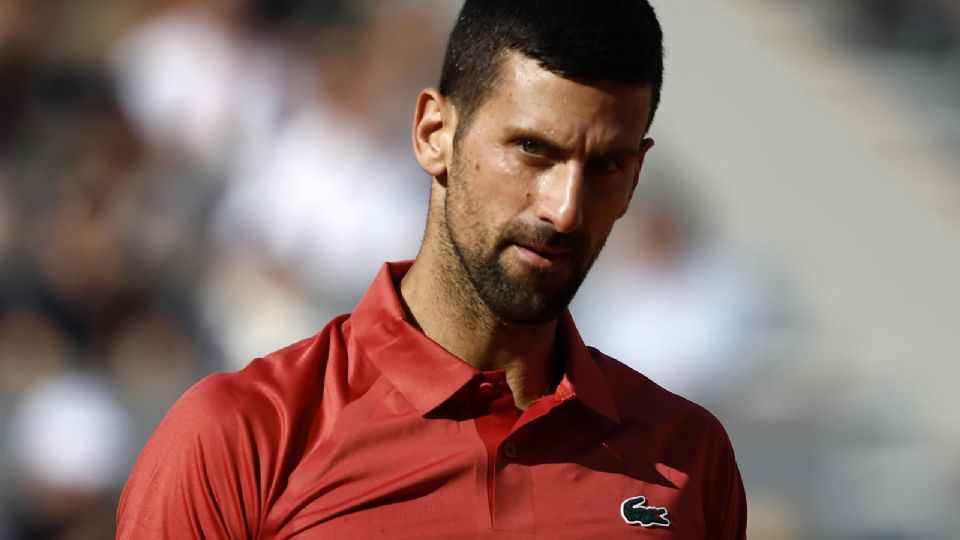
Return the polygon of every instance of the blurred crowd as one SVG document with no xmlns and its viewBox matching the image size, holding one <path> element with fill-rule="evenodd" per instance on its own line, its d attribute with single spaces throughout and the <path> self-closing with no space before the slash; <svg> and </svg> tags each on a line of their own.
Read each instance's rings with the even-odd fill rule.
<svg viewBox="0 0 960 540">
<path fill-rule="evenodd" d="M 412 157 L 408 134 L 416 91 L 434 83 L 458 2 L 435 0 L 129 0 L 0 0 L 0 540 L 111 538 L 116 498 L 137 452 L 175 398 L 206 373 L 240 368 L 253 358 L 315 333 L 334 315 L 350 311 L 383 262 L 414 257 L 423 231 L 429 182 Z M 783 312 L 778 292 L 758 269 L 721 249 L 695 199 L 669 171 L 655 166 L 573 309 L 587 341 L 628 362 L 670 389 L 717 407 L 754 380 Z"/>
<path fill-rule="evenodd" d="M 317 2 L 188 0 L 155 2 L 1 0 L 0 5 L 0 437 L 0 539 L 112 537 L 112 516 L 118 490 L 143 442 L 175 398 L 205 373 L 238 368 L 254 357 L 316 332 L 331 316 L 350 310 L 383 260 L 413 257 L 422 231 L 428 182 L 418 175 L 405 138 L 415 91 L 432 82 L 450 13 L 411 2 Z"/>
</svg>

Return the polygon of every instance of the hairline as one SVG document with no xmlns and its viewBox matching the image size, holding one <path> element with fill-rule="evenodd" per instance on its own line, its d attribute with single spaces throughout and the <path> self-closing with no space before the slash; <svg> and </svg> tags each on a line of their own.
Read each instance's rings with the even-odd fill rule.
<svg viewBox="0 0 960 540">
<path fill-rule="evenodd" d="M 444 96 L 453 106 L 457 114 L 457 123 L 454 134 L 453 145 L 455 150 L 459 147 L 459 143 L 469 130 L 476 114 L 489 100 L 494 92 L 503 82 L 503 72 L 506 58 L 511 54 L 517 55 L 523 58 L 535 61 L 539 67 L 559 77 L 588 84 L 593 84 L 608 80 L 631 87 L 640 88 L 649 87 L 651 91 L 650 102 L 650 113 L 647 124 L 644 129 L 644 134 L 648 133 L 654 117 L 654 82 L 644 82 L 636 84 L 626 83 L 610 79 L 590 80 L 567 76 L 556 72 L 544 66 L 541 61 L 524 53 L 516 47 L 505 45 L 500 47 L 490 64 L 493 73 L 481 87 L 473 100 L 472 106 L 465 106 L 452 96 Z"/>
</svg>

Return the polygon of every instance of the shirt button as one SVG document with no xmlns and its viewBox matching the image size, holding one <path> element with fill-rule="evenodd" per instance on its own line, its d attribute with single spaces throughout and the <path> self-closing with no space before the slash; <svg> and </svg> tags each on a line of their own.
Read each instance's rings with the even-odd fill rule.
<svg viewBox="0 0 960 540">
<path fill-rule="evenodd" d="M 480 397 L 487 398 L 492 398 L 496 396 L 497 392 L 495 387 L 492 383 L 484 382 L 479 384 L 477 388 L 477 392 Z"/>
<path fill-rule="evenodd" d="M 503 445 L 503 450 L 504 454 L 508 459 L 512 459 L 516 457 L 517 452 L 516 448 L 514 444 L 508 442 Z"/>
</svg>

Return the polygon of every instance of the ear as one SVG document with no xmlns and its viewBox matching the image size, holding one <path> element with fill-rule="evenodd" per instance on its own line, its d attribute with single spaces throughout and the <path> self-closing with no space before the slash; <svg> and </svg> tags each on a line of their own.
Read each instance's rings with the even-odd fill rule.
<svg viewBox="0 0 960 540">
<path fill-rule="evenodd" d="M 451 103 L 435 89 L 425 89 L 418 95 L 413 126 L 412 139 L 415 156 L 422 169 L 442 183 L 446 183 L 446 175 L 453 151 L 452 143 L 456 125 L 456 113 Z"/>
<path fill-rule="evenodd" d="M 627 211 L 632 200 L 635 190 L 638 184 L 640 175 L 642 170 L 645 158 L 649 150 L 653 148 L 655 141 L 651 138 L 647 138 L 642 141 L 637 165 L 634 174 L 628 197 L 621 212 L 617 218 L 622 217 Z"/>
</svg>

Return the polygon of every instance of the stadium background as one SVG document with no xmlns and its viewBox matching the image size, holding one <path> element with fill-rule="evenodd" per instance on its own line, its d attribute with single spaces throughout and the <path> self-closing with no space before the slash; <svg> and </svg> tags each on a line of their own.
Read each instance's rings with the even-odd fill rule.
<svg viewBox="0 0 960 540">
<path fill-rule="evenodd" d="M 241 367 L 247 360 L 317 331 L 333 314 L 349 311 L 383 260 L 413 257 L 422 231 L 428 180 L 413 161 L 407 136 L 415 93 L 437 77 L 445 35 L 459 6 L 455 0 L 304 1 L 288 0 L 0 0 L 0 538 L 110 538 L 116 497 L 136 453 L 171 402 L 203 374 Z M 664 100 L 651 136 L 658 139 L 633 205 L 572 308 L 587 341 L 712 409 L 730 428 L 750 499 L 750 539 L 952 539 L 960 532 L 960 104 L 960 3 L 955 0 L 654 0 L 666 33 L 667 71 Z"/>
</svg>

